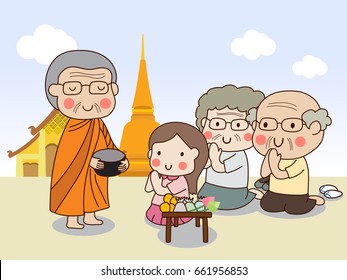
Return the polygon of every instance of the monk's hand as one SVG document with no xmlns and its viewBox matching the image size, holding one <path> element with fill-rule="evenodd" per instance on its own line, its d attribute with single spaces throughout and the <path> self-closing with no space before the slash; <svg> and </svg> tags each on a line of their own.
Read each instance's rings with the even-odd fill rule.
<svg viewBox="0 0 347 280">
<path fill-rule="evenodd" d="M 104 169 L 104 163 L 98 158 L 96 158 L 92 157 L 90 162 L 90 166 L 94 168 L 95 169 L 101 170 Z"/>
<path fill-rule="evenodd" d="M 122 161 L 121 162 L 121 163 L 119 167 L 118 166 L 118 171 L 122 172 L 121 173 L 126 171 L 128 169 L 129 165 L 129 163 L 127 159 L 126 159 Z"/>
</svg>

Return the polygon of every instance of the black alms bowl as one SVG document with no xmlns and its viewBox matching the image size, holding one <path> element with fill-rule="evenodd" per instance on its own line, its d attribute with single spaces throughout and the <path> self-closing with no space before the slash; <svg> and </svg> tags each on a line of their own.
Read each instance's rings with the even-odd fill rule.
<svg viewBox="0 0 347 280">
<path fill-rule="evenodd" d="M 101 176 L 108 176 L 106 177 L 116 176 L 120 174 L 122 172 L 118 171 L 118 169 L 122 161 L 126 159 L 126 155 L 122 152 L 118 150 L 112 149 L 104 149 L 96 152 L 93 155 L 94 158 L 99 158 L 101 162 L 105 163 L 104 164 L 104 168 L 100 170 L 98 169 L 94 169 L 97 174 Z"/>
</svg>

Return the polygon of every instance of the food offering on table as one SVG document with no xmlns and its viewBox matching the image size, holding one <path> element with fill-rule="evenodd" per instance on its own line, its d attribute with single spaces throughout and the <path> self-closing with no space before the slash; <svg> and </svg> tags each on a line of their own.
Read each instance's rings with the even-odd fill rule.
<svg viewBox="0 0 347 280">
<path fill-rule="evenodd" d="M 206 209 L 202 201 L 203 197 L 198 197 L 196 202 L 195 203 L 196 210 L 199 212 L 205 212 L 206 210 Z"/>
<path fill-rule="evenodd" d="M 182 198 L 178 198 L 178 201 L 175 207 L 174 212 L 186 212 L 185 199 L 183 196 Z"/>
<path fill-rule="evenodd" d="M 209 211 L 214 212 L 217 210 L 220 204 L 220 202 L 216 201 L 215 202 L 215 197 L 204 197 L 206 198 L 202 198 L 201 200 L 205 208 L 207 208 Z"/>
<path fill-rule="evenodd" d="M 189 212 L 196 212 L 196 210 L 195 203 L 194 203 L 192 198 L 186 198 L 186 202 L 185 207 L 186 205 L 186 211 Z"/>
<path fill-rule="evenodd" d="M 219 208 L 220 202 L 215 201 L 213 197 L 200 197 L 194 202 L 194 198 L 182 197 L 180 198 L 168 193 L 163 197 L 163 202 L 160 206 L 161 212 L 204 212 L 208 211 L 210 212 L 214 212 Z"/>
<path fill-rule="evenodd" d="M 177 203 L 178 198 L 174 197 L 172 194 L 168 193 L 164 196 L 163 201 L 164 201 L 160 206 L 160 210 L 163 212 L 173 212 Z"/>
</svg>

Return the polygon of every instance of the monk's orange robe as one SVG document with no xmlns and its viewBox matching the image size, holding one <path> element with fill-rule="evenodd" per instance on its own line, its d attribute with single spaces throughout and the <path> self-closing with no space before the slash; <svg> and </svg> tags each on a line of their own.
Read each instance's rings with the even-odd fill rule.
<svg viewBox="0 0 347 280">
<path fill-rule="evenodd" d="M 96 174 L 94 170 L 90 165 L 90 161 L 94 152 L 107 148 L 116 148 L 104 123 L 101 119 L 82 120 L 70 119 L 68 122 L 60 140 L 56 155 L 52 173 L 50 196 L 50 210 L 55 213 L 67 216 L 77 216 L 85 213 L 98 211 L 109 207 L 108 190 L 108 177 L 103 177 Z"/>
</svg>

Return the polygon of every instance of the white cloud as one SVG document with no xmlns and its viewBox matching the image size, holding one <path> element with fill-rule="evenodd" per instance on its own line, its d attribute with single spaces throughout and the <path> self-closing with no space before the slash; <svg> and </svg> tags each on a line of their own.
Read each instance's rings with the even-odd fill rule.
<svg viewBox="0 0 347 280">
<path fill-rule="evenodd" d="M 308 79 L 310 79 L 317 75 L 321 76 L 326 74 L 327 73 L 328 67 L 326 63 L 319 58 L 315 57 L 311 55 L 307 55 L 300 61 L 298 61 L 293 64 L 292 69 L 294 73 L 294 74 L 303 76 Z"/>
<path fill-rule="evenodd" d="M 35 59 L 38 63 L 46 65 L 50 63 L 56 56 L 65 51 L 72 50 L 77 48 L 77 44 L 75 40 L 64 32 L 63 30 L 57 29 L 49 25 L 39 25 L 36 29 L 32 35 L 24 36 L 18 40 L 17 45 L 17 51 L 20 56 L 25 59 Z"/>
<path fill-rule="evenodd" d="M 230 46 L 232 53 L 238 56 L 244 56 L 250 60 L 255 60 L 261 56 L 261 55 L 266 56 L 270 56 L 275 52 L 276 48 L 276 43 L 270 38 L 266 34 L 258 32 L 257 30 L 248 30 L 242 38 L 237 38 L 233 40 Z"/>
</svg>

